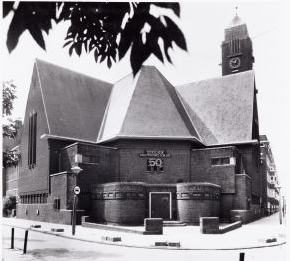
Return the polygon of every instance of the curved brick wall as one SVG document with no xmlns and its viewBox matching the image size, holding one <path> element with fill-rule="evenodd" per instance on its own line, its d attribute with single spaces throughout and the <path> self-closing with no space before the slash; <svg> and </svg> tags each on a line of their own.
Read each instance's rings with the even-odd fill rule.
<svg viewBox="0 0 290 261">
<path fill-rule="evenodd" d="M 199 223 L 199 217 L 219 217 L 220 207 L 220 193 L 221 187 L 215 184 L 200 182 L 202 183 L 181 183 L 177 184 L 177 214 L 178 220 L 188 223 Z"/>
<path fill-rule="evenodd" d="M 133 225 L 138 224 L 143 224 L 145 216 L 145 205 L 146 191 L 145 187 L 143 183 L 118 182 L 116 183 L 110 183 L 97 185 L 92 188 L 92 201 L 91 216 L 95 222 L 101 222 Z"/>
</svg>

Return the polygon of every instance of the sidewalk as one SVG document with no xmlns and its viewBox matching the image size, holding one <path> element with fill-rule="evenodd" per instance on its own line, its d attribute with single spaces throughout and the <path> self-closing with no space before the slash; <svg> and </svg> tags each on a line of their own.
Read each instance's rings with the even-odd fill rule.
<svg viewBox="0 0 290 261">
<path fill-rule="evenodd" d="M 219 234 L 213 235 L 205 234 L 201 234 L 199 226 L 171 227 L 163 227 L 163 235 L 145 235 L 88 228 L 77 226 L 75 236 L 71 235 L 71 226 L 69 225 L 39 222 L 13 218 L 2 218 L 2 224 L 5 225 L 27 229 L 32 225 L 41 225 L 41 228 L 32 228 L 31 230 L 84 241 L 106 244 L 110 244 L 129 247 L 154 248 L 176 249 L 207 250 L 242 249 L 268 247 L 286 243 L 286 227 L 284 218 L 282 226 L 279 223 L 279 214 L 277 213 L 270 216 L 242 226 L 242 227 L 225 234 Z M 181 246 L 177 248 L 175 247 L 154 247 L 157 241 L 179 242 Z M 121 242 L 110 242 L 102 240 L 102 236 L 115 237 L 121 237 Z M 51 232 L 51 228 L 63 228 L 65 232 Z M 278 242 L 266 243 L 266 239 L 276 238 Z M 131 227 L 129 229 L 144 230 L 144 227 Z"/>
</svg>

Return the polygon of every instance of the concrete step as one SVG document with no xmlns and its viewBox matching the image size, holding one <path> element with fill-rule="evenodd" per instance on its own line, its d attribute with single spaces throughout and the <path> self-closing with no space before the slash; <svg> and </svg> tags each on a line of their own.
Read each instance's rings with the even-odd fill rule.
<svg viewBox="0 0 290 261">
<path fill-rule="evenodd" d="M 186 225 L 185 223 L 181 221 L 169 220 L 165 220 L 163 221 L 163 225 L 164 227 L 175 226 L 186 226 Z"/>
</svg>

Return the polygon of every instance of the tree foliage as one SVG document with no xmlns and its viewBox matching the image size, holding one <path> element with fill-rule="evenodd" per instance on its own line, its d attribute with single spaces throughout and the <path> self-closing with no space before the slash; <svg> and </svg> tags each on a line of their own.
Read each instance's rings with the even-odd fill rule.
<svg viewBox="0 0 290 261">
<path fill-rule="evenodd" d="M 13 101 L 14 101 L 16 97 L 15 93 L 16 89 L 16 87 L 12 80 L 10 81 L 6 81 L 2 82 L 3 101 L 2 114 L 4 116 L 9 116 L 12 114 L 13 106 Z"/>
<path fill-rule="evenodd" d="M 18 133 L 18 126 L 15 121 L 7 117 L 12 115 L 13 105 L 13 103 L 16 97 L 15 93 L 16 89 L 16 85 L 14 84 L 12 80 L 10 81 L 6 81 L 2 82 L 3 101 L 2 108 L 2 119 L 6 118 L 2 125 L 2 132 L 3 138 L 11 139 L 15 139 Z M 15 151 L 3 151 L 3 167 L 17 166 L 21 156 L 19 151 L 17 150 L 13 150 Z"/>
<path fill-rule="evenodd" d="M 17 166 L 20 160 L 21 156 L 21 155 L 20 151 L 16 150 L 12 150 L 14 151 L 3 151 L 3 161 L 2 163 L 4 168 L 10 167 L 13 166 Z"/>
<path fill-rule="evenodd" d="M 70 21 L 70 25 L 67 32 L 64 45 L 68 47 L 69 54 L 72 55 L 73 51 L 80 56 L 83 52 L 94 53 L 95 61 L 101 63 L 105 61 L 110 69 L 112 63 L 122 59 L 131 47 L 130 60 L 134 75 L 138 72 L 145 60 L 152 54 L 156 56 L 163 63 L 166 57 L 168 62 L 173 63 L 168 51 L 173 47 L 173 43 L 183 50 L 187 50 L 185 39 L 181 31 L 173 20 L 167 15 L 161 14 L 157 17 L 152 14 L 151 10 L 152 6 L 165 9 L 179 17 L 180 15 L 180 7 L 178 3 L 146 2 L 137 3 L 115 2 L 20 2 L 16 9 L 13 2 L 3 2 L 3 16 L 5 17 L 11 12 L 15 12 L 8 31 L 7 40 L 7 47 L 10 52 L 14 50 L 18 43 L 19 38 L 24 31 L 28 30 L 34 39 L 41 48 L 45 49 L 45 43 L 42 32 L 48 33 L 52 26 L 52 21 L 58 22 L 63 21 Z M 163 46 L 160 45 L 160 39 L 163 43 Z M 145 30 L 146 27 L 150 29 Z"/>
<path fill-rule="evenodd" d="M 11 214 L 12 210 L 12 209 L 16 209 L 16 196 L 10 196 L 3 198 L 3 200 L 2 213 L 4 217 L 8 217 Z"/>
<path fill-rule="evenodd" d="M 6 117 L 11 116 L 13 108 L 13 103 L 16 97 L 15 93 L 16 89 L 16 87 L 12 80 L 10 81 L 6 81 L 2 82 L 3 103 L 2 106 L 2 118 L 7 118 L 5 123 L 2 124 L 3 137 L 14 138 L 16 137 L 18 128 L 13 120 L 9 118 Z"/>
</svg>

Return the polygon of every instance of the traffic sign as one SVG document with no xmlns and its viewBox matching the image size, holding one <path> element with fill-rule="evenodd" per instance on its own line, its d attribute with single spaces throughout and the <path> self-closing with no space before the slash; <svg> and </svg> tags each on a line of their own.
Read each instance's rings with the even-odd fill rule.
<svg viewBox="0 0 290 261">
<path fill-rule="evenodd" d="M 73 189 L 73 193 L 76 195 L 79 195 L 80 193 L 80 187 L 79 186 L 75 186 Z"/>
</svg>

